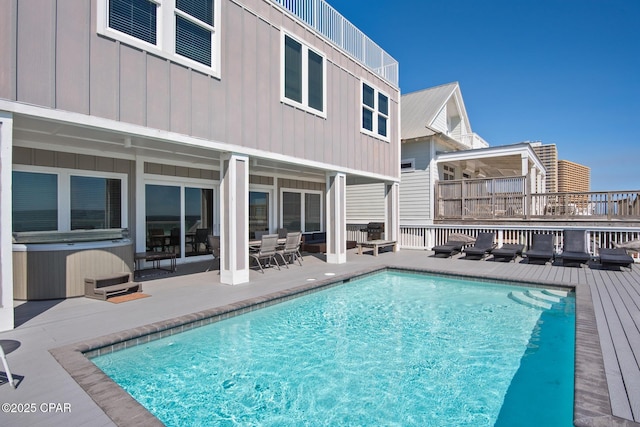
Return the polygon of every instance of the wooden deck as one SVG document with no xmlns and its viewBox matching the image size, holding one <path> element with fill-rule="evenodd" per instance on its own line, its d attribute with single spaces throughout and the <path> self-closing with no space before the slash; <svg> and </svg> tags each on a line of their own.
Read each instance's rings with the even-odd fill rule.
<svg viewBox="0 0 640 427">
<path fill-rule="evenodd" d="M 156 280 L 145 280 L 144 289 L 152 297 L 123 304 L 114 304 L 82 298 L 63 300 L 28 302 L 16 308 L 17 329 L 0 334 L 0 341 L 15 340 L 22 345 L 7 356 L 12 372 L 20 381 L 15 391 L 5 384 L 0 386 L 0 397 L 3 402 L 57 402 L 70 404 L 73 412 L 54 414 L 41 413 L 0 414 L 0 424 L 17 425 L 77 426 L 82 425 L 127 425 L 126 419 L 133 420 L 131 408 L 112 398 L 99 406 L 70 375 L 73 369 L 82 369 L 79 364 L 85 357 L 64 359 L 68 356 L 61 348 L 76 346 L 79 341 L 90 341 L 133 328 L 146 329 L 148 324 L 181 318 L 193 319 L 192 313 L 242 302 L 264 301 L 266 295 L 281 294 L 311 283 L 317 284 L 385 266 L 425 270 L 433 272 L 549 285 L 574 287 L 576 291 L 576 354 L 574 423 L 578 426 L 640 426 L 640 265 L 621 271 L 602 270 L 597 264 L 581 268 L 546 265 L 529 265 L 518 258 L 515 262 L 471 261 L 459 255 L 449 259 L 435 258 L 430 251 L 405 250 L 381 253 L 378 257 L 357 255 L 357 250 L 348 250 L 348 263 L 339 265 L 327 264 L 319 254 L 304 255 L 303 265 L 281 270 L 266 269 L 265 275 L 251 271 L 251 283 L 234 286 L 220 285 L 217 271 L 209 271 L 212 263 L 179 265 L 176 273 L 165 274 Z M 104 405 L 120 408 L 125 414 L 122 418 L 105 415 Z M 103 390 L 105 384 L 97 382 L 95 386 Z M 51 357 L 53 353 L 60 364 Z"/>
</svg>

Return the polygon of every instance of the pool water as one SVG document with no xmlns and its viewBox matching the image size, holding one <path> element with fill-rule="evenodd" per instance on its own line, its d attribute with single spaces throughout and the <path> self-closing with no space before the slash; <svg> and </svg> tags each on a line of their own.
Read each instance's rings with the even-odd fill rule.
<svg viewBox="0 0 640 427">
<path fill-rule="evenodd" d="M 263 426 L 572 426 L 575 301 L 571 296 L 545 310 L 517 303 L 507 296 L 524 288 L 419 274 L 384 272 L 190 331 L 92 359 L 94 363 L 167 426 Z"/>
</svg>

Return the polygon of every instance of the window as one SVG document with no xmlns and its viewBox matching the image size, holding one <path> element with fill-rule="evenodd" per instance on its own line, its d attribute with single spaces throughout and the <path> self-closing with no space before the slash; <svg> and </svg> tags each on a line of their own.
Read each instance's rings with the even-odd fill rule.
<svg viewBox="0 0 640 427">
<path fill-rule="evenodd" d="M 443 179 L 444 181 L 453 180 L 455 179 L 455 168 L 452 166 L 444 165 L 443 168 Z"/>
<path fill-rule="evenodd" d="M 311 191 L 300 192 L 288 190 L 289 191 L 282 191 L 282 227 L 290 231 L 314 232 L 318 232 L 322 230 L 322 197 L 320 192 L 309 192 Z"/>
<path fill-rule="evenodd" d="M 121 206 L 122 199 L 121 180 L 106 178 L 79 176 L 70 176 L 71 229 L 71 230 L 84 229 L 102 229 L 121 228 L 122 211 Z"/>
<path fill-rule="evenodd" d="M 215 75 L 219 74 L 220 41 L 217 29 L 219 26 L 218 15 L 220 0 L 98 0 L 103 12 L 98 14 L 98 29 L 99 33 L 184 64 L 192 68 Z"/>
<path fill-rule="evenodd" d="M 12 200 L 13 232 L 36 231 L 53 231 L 58 229 L 58 175 L 46 173 L 35 173 L 14 171 L 12 178 Z"/>
<path fill-rule="evenodd" d="M 64 231 L 84 229 L 103 229 L 126 228 L 126 174 L 103 174 L 96 172 L 90 175 L 66 169 L 28 168 L 30 170 L 14 170 L 12 188 L 13 232 L 34 231 Z"/>
<path fill-rule="evenodd" d="M 401 172 L 413 172 L 415 169 L 415 159 L 411 158 L 413 159 L 405 159 L 401 160 Z"/>
<path fill-rule="evenodd" d="M 381 137 L 386 140 L 389 140 L 388 131 L 389 109 L 389 101 L 388 96 L 380 92 L 371 86 L 363 82 L 362 85 L 362 130 L 366 133 Z"/>
<path fill-rule="evenodd" d="M 324 117 L 325 111 L 325 57 L 290 36 L 283 33 L 283 66 L 282 85 L 283 89 L 282 98 L 283 102 L 291 104 Z"/>
</svg>

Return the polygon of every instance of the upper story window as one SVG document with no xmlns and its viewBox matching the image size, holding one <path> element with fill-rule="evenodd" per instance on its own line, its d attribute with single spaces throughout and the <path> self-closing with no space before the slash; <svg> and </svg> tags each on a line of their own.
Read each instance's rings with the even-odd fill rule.
<svg viewBox="0 0 640 427">
<path fill-rule="evenodd" d="M 325 59 L 323 55 L 292 37 L 283 33 L 282 52 L 283 63 L 282 84 L 282 101 L 296 106 L 324 117 L 326 116 L 325 105 L 326 93 L 325 74 Z"/>
<path fill-rule="evenodd" d="M 389 141 L 388 131 L 389 113 L 389 100 L 388 96 L 382 93 L 373 87 L 363 82 L 362 87 L 362 131 L 383 139 Z"/>
<path fill-rule="evenodd" d="M 98 0 L 101 6 L 98 15 L 98 32 L 144 50 L 184 64 L 190 67 L 219 77 L 220 48 L 219 21 L 220 0 Z"/>
</svg>

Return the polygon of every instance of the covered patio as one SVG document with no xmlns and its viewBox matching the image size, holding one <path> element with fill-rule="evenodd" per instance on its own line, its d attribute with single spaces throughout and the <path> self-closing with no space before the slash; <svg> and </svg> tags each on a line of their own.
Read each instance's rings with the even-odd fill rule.
<svg viewBox="0 0 640 427">
<path fill-rule="evenodd" d="M 92 239 L 98 229 L 110 230 L 104 237 L 122 243 L 112 262 L 95 260 L 73 264 L 82 271 L 70 272 L 68 265 L 54 271 L 54 276 L 61 282 L 55 295 L 43 289 L 51 285 L 26 283 L 31 278 L 45 275 L 24 275 L 22 298 L 31 299 L 27 287 L 36 286 L 38 299 L 80 296 L 81 278 L 134 269 L 134 254 L 165 252 L 175 255 L 177 266 L 210 258 L 206 235 L 220 236 L 220 282 L 228 284 L 246 283 L 250 278 L 249 242 L 259 232 L 275 233 L 280 228 L 307 233 L 326 232 L 326 262 L 334 264 L 346 263 L 345 206 L 347 181 L 360 177 L 356 171 L 322 162 L 294 160 L 295 157 L 163 131 L 151 130 L 146 127 L 87 118 L 55 111 L 49 118 L 15 114 L 4 125 L 3 145 L 12 151 L 11 166 L 20 176 L 14 185 L 16 193 L 25 194 L 24 209 L 28 211 L 39 197 L 29 202 L 26 198 L 34 177 L 51 177 L 59 197 L 54 207 L 59 212 L 51 225 L 45 225 L 36 234 L 28 228 L 33 221 L 18 222 L 26 216 L 21 212 L 14 212 L 14 224 L 23 224 L 24 229 L 13 233 L 13 249 L 25 254 L 36 249 L 50 258 L 43 244 L 48 244 L 51 251 L 68 249 L 68 244 L 82 240 L 84 249 L 91 250 L 92 242 L 101 247 L 101 241 Z M 386 193 L 379 196 L 387 204 L 390 222 L 397 224 L 397 183 L 387 182 Z M 87 187 L 86 195 L 96 195 L 95 185 L 105 185 L 103 199 L 83 203 L 82 188 Z M 33 272 L 45 268 L 30 260 L 32 264 L 23 269 Z M 363 176 L 373 181 L 386 182 L 378 176 Z M 397 234 L 397 227 L 390 225 L 386 229 Z M 136 259 L 148 264 L 145 257 L 136 255 Z M 291 146 L 290 152 L 304 156 Z M 63 242 L 65 247 L 53 247 Z"/>
</svg>

